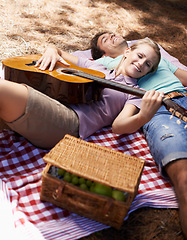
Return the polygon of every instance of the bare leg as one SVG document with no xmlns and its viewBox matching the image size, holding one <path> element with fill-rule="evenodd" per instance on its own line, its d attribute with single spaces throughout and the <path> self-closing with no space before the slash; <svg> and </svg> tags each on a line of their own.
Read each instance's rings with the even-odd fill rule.
<svg viewBox="0 0 187 240">
<path fill-rule="evenodd" d="M 180 220 L 185 239 L 187 239 L 187 159 L 181 159 L 168 164 L 165 169 L 174 186 L 174 187 L 179 204 L 179 212 Z"/>
<path fill-rule="evenodd" d="M 24 114 L 26 105 L 27 104 L 28 94 L 28 90 L 26 86 L 12 82 L 4 80 L 0 80 L 0 118 L 4 120 L 4 121 L 11 122 L 15 120 Z"/>
</svg>

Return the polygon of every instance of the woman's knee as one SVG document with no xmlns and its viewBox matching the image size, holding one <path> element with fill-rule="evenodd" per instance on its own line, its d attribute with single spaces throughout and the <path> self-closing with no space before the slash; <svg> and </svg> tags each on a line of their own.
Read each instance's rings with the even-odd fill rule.
<svg viewBox="0 0 187 240">
<path fill-rule="evenodd" d="M 19 84 L 12 82 L 4 80 L 0 81 L 0 116 L 3 120 L 7 122 L 11 122 L 18 118 L 24 113 L 26 106 L 28 98 L 28 90 L 26 86 L 21 84 Z"/>
</svg>

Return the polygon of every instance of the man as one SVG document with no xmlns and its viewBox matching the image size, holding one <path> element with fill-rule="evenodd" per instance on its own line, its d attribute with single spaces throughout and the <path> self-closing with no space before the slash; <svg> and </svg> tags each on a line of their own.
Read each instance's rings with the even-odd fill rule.
<svg viewBox="0 0 187 240">
<path fill-rule="evenodd" d="M 113 34 L 115 33 L 110 33 L 104 32 L 103 33 L 99 33 L 95 35 L 93 39 L 91 41 L 91 49 L 92 57 L 94 60 L 100 58 L 104 56 L 109 56 L 113 58 L 115 58 L 122 54 L 124 51 L 128 46 L 128 45 L 124 37 L 117 35 Z"/>
<path fill-rule="evenodd" d="M 176 123 L 176 120 L 170 120 L 170 113 L 162 107 L 147 125 L 144 126 L 144 132 L 154 159 L 157 163 L 162 173 L 166 175 L 172 182 L 178 199 L 180 219 L 184 235 L 187 239 L 187 135 L 185 123 L 183 121 L 180 125 Z M 187 108 L 187 90 L 183 87 L 187 85 L 187 72 L 172 65 L 166 60 L 162 59 L 157 71 L 157 72 L 142 78 L 139 82 L 141 87 L 145 88 L 147 90 L 151 88 L 165 92 L 166 94 L 170 93 L 170 96 L 175 95 L 173 100 L 178 102 Z M 122 38 L 118 37 L 114 34 L 110 33 L 102 33 L 94 38 L 97 54 L 94 53 L 94 59 L 103 54 L 102 61 L 105 57 L 109 56 L 113 58 L 120 56 L 127 47 Z M 54 68 L 56 61 L 64 61 L 60 55 L 52 55 L 51 59 L 50 71 Z M 168 58 L 168 54 L 161 48 L 161 55 Z M 82 56 L 90 58 L 90 52 L 86 50 L 86 54 Z M 41 66 L 41 70 L 45 69 L 45 65 Z M 173 58 L 171 59 L 175 61 L 177 59 Z M 94 48 L 91 52 L 95 52 Z M 76 52 L 75 55 L 80 53 Z M 165 75 L 162 75 L 163 71 Z M 158 126 L 155 124 L 159 123 Z M 48 61 L 46 65 L 48 65 Z"/>
<path fill-rule="evenodd" d="M 109 56 L 113 58 L 115 58 L 121 55 L 128 46 L 128 44 L 124 37 L 117 35 L 113 33 L 103 32 L 96 34 L 92 39 L 90 44 L 90 48 L 89 50 L 81 51 L 77 51 L 72 53 L 73 55 L 81 57 L 85 57 L 91 59 L 91 58 L 95 60 L 100 58 L 104 56 Z"/>
</svg>

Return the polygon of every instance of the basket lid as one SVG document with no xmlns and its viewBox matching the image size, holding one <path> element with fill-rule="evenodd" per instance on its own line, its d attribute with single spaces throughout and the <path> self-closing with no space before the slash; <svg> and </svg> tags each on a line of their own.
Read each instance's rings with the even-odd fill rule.
<svg viewBox="0 0 187 240">
<path fill-rule="evenodd" d="M 85 141 L 67 134 L 52 150 L 43 157 L 44 161 L 77 175 L 91 180 L 97 182 L 103 183 L 104 184 L 118 189 L 124 191 L 134 192 L 139 182 L 145 161 L 136 157 L 131 156 L 96 144 Z"/>
</svg>

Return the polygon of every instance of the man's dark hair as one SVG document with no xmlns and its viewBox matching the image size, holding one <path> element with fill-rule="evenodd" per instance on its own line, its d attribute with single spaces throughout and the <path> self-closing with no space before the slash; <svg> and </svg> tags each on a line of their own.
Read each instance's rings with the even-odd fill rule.
<svg viewBox="0 0 187 240">
<path fill-rule="evenodd" d="M 108 32 L 101 32 L 97 34 L 92 38 L 91 43 L 91 48 L 90 46 L 91 50 L 92 58 L 95 60 L 102 57 L 102 56 L 106 53 L 97 46 L 98 38 L 102 35 Z"/>
</svg>

